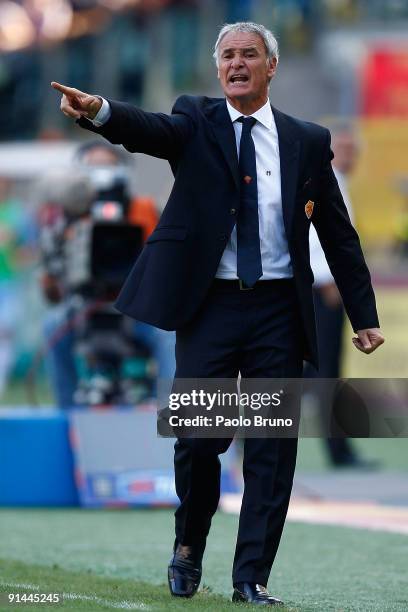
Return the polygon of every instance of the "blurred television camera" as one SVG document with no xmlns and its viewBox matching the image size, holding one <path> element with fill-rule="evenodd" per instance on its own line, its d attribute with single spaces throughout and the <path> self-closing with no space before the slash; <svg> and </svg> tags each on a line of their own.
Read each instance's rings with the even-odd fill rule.
<svg viewBox="0 0 408 612">
<path fill-rule="evenodd" d="M 141 227 L 130 223 L 128 219 L 130 200 L 127 190 L 126 175 L 121 167 L 88 167 L 87 174 L 95 194 L 88 210 L 79 214 L 75 207 L 63 206 L 67 219 L 67 226 L 65 234 L 64 252 L 66 275 L 65 280 L 68 290 L 72 293 L 107 301 L 114 300 L 143 244 L 143 233 Z"/>
<path fill-rule="evenodd" d="M 75 404 L 95 405 L 115 403 L 134 403 L 151 395 L 152 380 L 149 374 L 149 352 L 146 346 L 135 338 L 133 321 L 117 312 L 113 307 L 113 303 L 130 269 L 143 246 L 143 227 L 129 220 L 131 201 L 128 190 L 129 178 L 127 168 L 120 164 L 102 164 L 88 165 L 78 164 L 69 171 L 52 171 L 44 178 L 40 187 L 42 205 L 41 216 L 41 247 L 44 270 L 42 282 L 44 293 L 51 304 L 63 303 L 68 317 L 57 333 L 64 333 L 64 325 L 74 332 L 74 350 L 79 376 L 73 398 Z"/>
</svg>

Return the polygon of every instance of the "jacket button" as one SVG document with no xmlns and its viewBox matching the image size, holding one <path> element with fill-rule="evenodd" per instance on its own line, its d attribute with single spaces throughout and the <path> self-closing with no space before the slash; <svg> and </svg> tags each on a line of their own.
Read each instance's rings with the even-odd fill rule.
<svg viewBox="0 0 408 612">
<path fill-rule="evenodd" d="M 226 239 L 228 238 L 227 234 L 220 234 L 219 236 L 219 240 L 222 241 L 228 240 Z"/>
<path fill-rule="evenodd" d="M 236 209 L 235 208 L 231 208 L 230 210 L 230 214 L 233 215 L 237 214 L 236 213 Z"/>
</svg>

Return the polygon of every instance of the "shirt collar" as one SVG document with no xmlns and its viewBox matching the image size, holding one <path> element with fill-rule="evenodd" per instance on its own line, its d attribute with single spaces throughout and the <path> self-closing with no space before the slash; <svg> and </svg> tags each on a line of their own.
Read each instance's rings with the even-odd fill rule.
<svg viewBox="0 0 408 612">
<path fill-rule="evenodd" d="M 271 105 L 268 97 L 267 102 L 259 109 L 254 113 L 251 116 L 255 118 L 258 122 L 265 126 L 266 128 L 271 129 L 273 122 L 273 115 Z M 241 112 L 240 112 L 231 105 L 227 99 L 226 101 L 227 108 L 232 122 L 235 122 L 239 118 L 243 116 Z"/>
</svg>

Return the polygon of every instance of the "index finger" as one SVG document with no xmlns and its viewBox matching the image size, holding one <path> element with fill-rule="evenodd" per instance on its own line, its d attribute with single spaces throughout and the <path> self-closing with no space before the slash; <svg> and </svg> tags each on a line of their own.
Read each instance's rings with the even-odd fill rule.
<svg viewBox="0 0 408 612">
<path fill-rule="evenodd" d="M 77 89 L 69 87 L 68 87 L 57 82 L 51 82 L 51 86 L 62 93 L 68 95 L 76 95 L 79 93 Z"/>
</svg>

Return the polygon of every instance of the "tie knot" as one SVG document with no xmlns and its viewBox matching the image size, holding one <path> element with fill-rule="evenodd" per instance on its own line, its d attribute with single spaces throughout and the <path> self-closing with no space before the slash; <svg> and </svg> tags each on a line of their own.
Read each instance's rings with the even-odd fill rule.
<svg viewBox="0 0 408 612">
<path fill-rule="evenodd" d="M 246 117 L 241 116 L 241 117 L 236 120 L 240 122 L 243 124 L 243 128 L 245 128 L 250 131 L 255 124 L 257 120 L 253 117 L 252 116 Z"/>
</svg>

